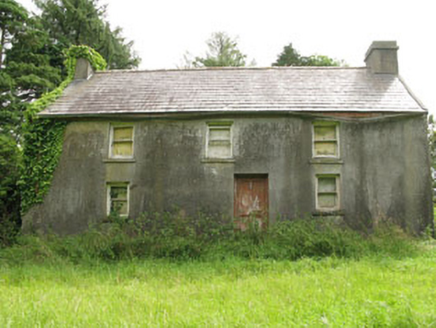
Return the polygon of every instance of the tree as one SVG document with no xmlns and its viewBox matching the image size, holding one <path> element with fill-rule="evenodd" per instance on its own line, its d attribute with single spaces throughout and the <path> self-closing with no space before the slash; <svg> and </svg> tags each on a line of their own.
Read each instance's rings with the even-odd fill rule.
<svg viewBox="0 0 436 328">
<path fill-rule="evenodd" d="M 3 72 L 3 83 L 0 83 L 0 90 L 4 99 L 9 99 L 1 103 L 1 111 L 3 119 L 0 127 L 12 134 L 19 145 L 20 141 L 20 130 L 23 119 L 23 113 L 28 103 L 40 97 L 43 93 L 54 89 L 61 81 L 61 63 L 55 58 L 62 55 L 62 49 L 58 47 L 42 28 L 37 19 L 33 18 L 28 18 L 23 25 L 20 31 L 16 33 L 10 43 L 10 48 L 5 51 L 4 67 Z"/>
<path fill-rule="evenodd" d="M 237 40 L 233 39 L 224 32 L 217 32 L 212 34 L 211 38 L 206 42 L 207 44 L 208 50 L 205 57 L 196 57 L 192 63 L 193 67 L 225 67 L 229 66 L 236 67 L 245 66 L 246 64 L 245 60 L 247 56 L 238 49 Z"/>
<path fill-rule="evenodd" d="M 14 35 L 21 29 L 28 15 L 26 10 L 14 0 L 2 0 L 0 3 L 0 70 L 3 66 L 3 61 L 4 53 L 6 46 L 11 40 Z"/>
<path fill-rule="evenodd" d="M 24 121 L 24 113 L 28 104 L 43 94 L 55 88 L 61 82 L 61 62 L 53 58 L 61 56 L 62 51 L 48 35 L 39 22 L 38 18 L 29 16 L 27 11 L 13 0 L 8 0 L 0 3 L 0 15 L 2 19 L 0 25 L 2 35 L 1 52 L 0 89 L 0 244 L 8 244 L 17 231 L 21 223 L 20 210 L 20 194 L 18 186 L 19 174 L 19 168 L 21 164 L 22 134 L 22 125 Z"/>
<path fill-rule="evenodd" d="M 283 51 L 282 52 L 278 57 L 275 63 L 272 64 L 272 66 L 301 66 L 301 56 L 293 47 L 291 42 L 289 45 L 285 46 Z"/>
<path fill-rule="evenodd" d="M 272 63 L 272 66 L 340 66 L 344 63 L 342 61 L 338 61 L 329 57 L 320 55 L 301 56 L 297 50 L 293 48 L 292 43 L 288 44 L 290 45 L 285 46 L 282 52 L 278 56 L 276 62 Z"/>
<path fill-rule="evenodd" d="M 20 211 L 20 194 L 17 185 L 19 174 L 19 166 L 21 157 L 21 153 L 15 141 L 12 136 L 2 132 L 0 132 L 0 246 L 5 245 L 10 245 L 16 234 L 21 224 Z"/>
<path fill-rule="evenodd" d="M 62 48 L 66 49 L 73 45 L 88 45 L 100 53 L 106 59 L 109 68 L 126 69 L 138 67 L 140 60 L 134 53 L 132 49 L 133 45 L 133 41 L 127 42 L 122 35 L 122 29 L 118 27 L 112 30 L 108 22 L 104 21 L 107 7 L 99 5 L 99 0 L 35 0 L 36 4 L 41 11 L 41 22 L 50 35 Z"/>
</svg>

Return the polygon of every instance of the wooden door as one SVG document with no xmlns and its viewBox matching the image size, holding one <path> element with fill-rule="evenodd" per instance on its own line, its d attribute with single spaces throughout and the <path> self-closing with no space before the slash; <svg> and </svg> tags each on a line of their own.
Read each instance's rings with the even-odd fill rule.
<svg viewBox="0 0 436 328">
<path fill-rule="evenodd" d="M 236 225 L 242 230 L 246 230 L 250 224 L 254 219 L 261 228 L 266 228 L 268 220 L 268 175 L 235 175 L 235 185 L 234 214 Z"/>
</svg>

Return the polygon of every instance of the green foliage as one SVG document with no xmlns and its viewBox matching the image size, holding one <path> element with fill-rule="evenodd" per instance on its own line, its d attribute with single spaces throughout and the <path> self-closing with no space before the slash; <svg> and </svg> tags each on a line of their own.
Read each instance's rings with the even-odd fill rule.
<svg viewBox="0 0 436 328">
<path fill-rule="evenodd" d="M 94 49 L 103 56 L 111 69 L 127 69 L 137 67 L 141 60 L 134 53 L 132 49 L 133 42 L 127 42 L 122 35 L 122 29 L 118 27 L 114 29 L 110 28 L 109 23 L 105 21 L 106 6 L 101 6 L 98 0 L 38 0 L 34 1 L 41 11 L 40 20 L 44 27 L 52 38 L 65 49 L 73 45 L 86 45 Z"/>
<path fill-rule="evenodd" d="M 63 81 L 59 87 L 49 93 L 45 94 L 39 99 L 28 106 L 26 113 L 26 122 L 24 126 L 24 144 L 23 169 L 20 180 L 22 203 L 22 213 L 26 213 L 31 206 L 42 202 L 45 195 L 48 191 L 50 186 L 54 171 L 57 166 L 62 150 L 63 136 L 66 124 L 67 123 L 59 120 L 45 119 L 38 118 L 37 114 L 55 101 L 62 93 L 74 77 L 75 66 L 78 58 L 86 58 L 95 70 L 100 70 L 105 69 L 106 64 L 103 58 L 94 50 L 86 46 L 72 46 L 66 53 L 65 66 L 67 70 L 67 78 Z"/>
<path fill-rule="evenodd" d="M 333 258 L 317 259 L 306 258 L 294 262 L 286 261 L 229 259 L 222 261 L 177 261 L 155 260 L 125 261 L 110 264 L 97 261 L 87 264 L 72 264 L 67 262 L 39 263 L 31 262 L 18 265 L 2 262 L 0 269 L 0 326 L 5 327 L 225 327 L 391 327 L 399 328 L 433 327 L 436 319 L 435 294 L 435 249 L 424 252 L 421 256 L 398 260 L 387 258 L 366 258 L 359 261 Z M 42 256 L 49 256 L 50 250 L 40 247 Z"/>
<path fill-rule="evenodd" d="M 28 17 L 27 11 L 13 0 L 7 0 L 0 3 L 0 115 L 0 210 L 0 245 L 6 245 L 11 243 L 17 233 L 21 222 L 20 211 L 20 195 L 18 186 L 19 174 L 19 168 L 21 164 L 22 126 L 24 113 L 27 103 L 32 101 L 43 93 L 53 89 L 60 81 L 60 70 L 50 66 L 49 57 L 45 52 L 51 47 L 47 35 L 42 31 L 34 19 Z"/>
<path fill-rule="evenodd" d="M 23 212 L 27 211 L 31 205 L 41 202 L 50 185 L 51 178 L 59 157 L 62 145 L 62 134 L 66 123 L 38 119 L 36 114 L 54 101 L 71 81 L 77 57 L 87 58 L 96 70 L 104 69 L 106 65 L 104 59 L 96 52 L 85 46 L 67 48 L 76 41 L 82 43 L 90 43 L 105 52 L 115 68 L 129 68 L 137 65 L 140 61 L 131 52 L 132 43 L 126 43 L 120 34 L 120 29 L 111 30 L 103 20 L 104 7 L 99 8 L 97 1 L 91 0 L 40 1 L 39 5 L 48 9 L 39 15 L 30 16 L 26 10 L 14 0 L 2 0 L 0 4 L 0 134 L 1 142 L 4 147 L 0 153 L 0 162 L 9 164 L 7 170 L 11 175 L 0 181 L 0 190 L 8 190 L 8 197 L 2 198 L 0 230 L 9 231 L 21 221 L 18 204 L 22 192 Z M 16 168 L 24 163 L 23 176 L 19 181 Z M 17 161 L 19 156 L 11 156 L 11 152 L 20 155 L 24 146 L 23 163 Z M 15 188 L 13 193 L 10 188 Z"/>
<path fill-rule="evenodd" d="M 290 45 L 285 46 L 281 54 L 279 54 L 277 60 L 271 66 L 339 66 L 343 65 L 343 61 L 338 61 L 329 57 L 320 55 L 301 56 L 297 50 L 293 48 L 292 43 L 288 44 Z"/>
<path fill-rule="evenodd" d="M 10 245 L 14 240 L 16 236 L 18 228 L 21 224 L 20 214 L 20 195 L 18 191 L 17 184 L 19 177 L 19 165 L 21 161 L 21 153 L 19 148 L 17 147 L 15 139 L 9 134 L 5 133 L 0 133 L 0 216 L 0 247 Z"/>
<path fill-rule="evenodd" d="M 50 236 L 38 238 L 38 247 L 26 245 L 28 239 L 21 239 L 25 247 L 18 247 L 15 258 L 24 260 L 35 257 L 42 258 L 39 254 L 45 252 L 49 254 L 45 261 L 65 259 L 75 262 L 110 261 L 124 259 L 147 258 L 166 258 L 180 260 L 192 259 L 217 260 L 236 258 L 253 259 L 294 260 L 309 257 L 313 258 L 334 257 L 359 259 L 368 256 L 399 258 L 417 255 L 417 247 L 413 238 L 405 234 L 397 227 L 386 223 L 381 225 L 370 235 L 366 236 L 345 227 L 318 219 L 284 220 L 271 225 L 269 229 L 259 229 L 259 225 L 254 221 L 246 232 L 235 229 L 232 220 L 222 217 L 205 216 L 199 213 L 196 217 L 188 217 L 178 214 L 155 214 L 145 214 L 135 220 L 112 216 L 103 224 L 92 227 L 86 232 L 76 236 L 62 237 Z M 47 250 L 38 250 L 42 247 Z"/>
<path fill-rule="evenodd" d="M 50 263 L 33 261 L 17 265 L 1 260 L 10 249 L 0 252 L 0 327 L 11 327 L 207 327 L 393 327 L 398 328 L 433 327 L 436 320 L 435 287 L 436 249 L 427 250 L 417 257 L 398 260 L 389 258 L 366 258 L 359 261 L 333 258 L 316 259 L 306 258 L 293 262 L 289 261 L 229 259 L 221 261 L 178 261 L 156 260 L 124 261 L 113 263 L 96 262 L 75 264 L 64 261 Z M 50 256 L 50 250 L 39 244 L 40 256 L 45 257 Z M 28 245 L 39 242 L 28 237 Z"/>
<path fill-rule="evenodd" d="M 196 57 L 192 64 L 195 67 L 234 67 L 245 66 L 246 64 L 245 60 L 247 56 L 244 54 L 242 54 L 238 48 L 237 41 L 229 36 L 224 32 L 217 32 L 212 34 L 211 38 L 207 41 L 208 51 L 205 57 Z"/>
<path fill-rule="evenodd" d="M 24 23 L 28 18 L 28 14 L 26 10 L 19 4 L 13 0 L 2 0 L 0 3 L 0 71 L 3 66 L 3 59 L 5 46 L 10 43 L 13 37 L 22 27 Z"/>
<path fill-rule="evenodd" d="M 73 79 L 75 70 L 76 64 L 78 58 L 84 58 L 88 60 L 95 71 L 99 71 L 107 69 L 107 64 L 104 58 L 95 50 L 90 47 L 81 45 L 83 46 L 72 46 L 68 49 L 66 53 L 66 57 L 65 66 L 67 70 L 69 78 Z"/>
<path fill-rule="evenodd" d="M 21 136 L 21 126 L 24 120 L 24 114 L 27 104 L 40 97 L 43 93 L 48 92 L 56 87 L 62 80 L 60 67 L 53 67 L 51 61 L 51 53 L 56 47 L 34 18 L 28 18 L 21 26 L 9 43 L 9 47 L 5 52 L 4 68 L 1 72 L 3 83 L 0 81 L 0 91 L 2 95 L 1 109 L 0 114 L 5 118 L 2 122 L 3 131 L 7 131 L 16 139 L 18 144 L 22 143 Z"/>
<path fill-rule="evenodd" d="M 406 235 L 395 226 L 383 223 L 368 237 L 320 219 L 281 221 L 262 231 L 254 220 L 245 233 L 235 230 L 229 219 L 198 214 L 194 219 L 178 214 L 145 214 L 136 220 L 113 216 L 105 223 L 79 235 L 62 237 L 47 235 L 40 237 L 28 235 L 20 236 L 16 244 L 0 251 L 0 304 L 13 304 L 6 307 L 0 307 L 0 325 L 27 326 L 38 325 L 50 327 L 69 326 L 86 327 L 99 326 L 215 326 L 230 327 L 239 326 L 316 327 L 320 326 L 339 327 L 409 327 L 430 326 L 436 317 L 433 304 L 435 276 L 429 273 L 435 270 L 436 248 L 433 240 L 416 240 Z"/>
</svg>

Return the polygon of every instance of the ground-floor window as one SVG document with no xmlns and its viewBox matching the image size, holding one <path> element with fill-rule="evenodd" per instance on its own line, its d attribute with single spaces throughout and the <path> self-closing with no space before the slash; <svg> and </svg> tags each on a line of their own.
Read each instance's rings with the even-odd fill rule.
<svg viewBox="0 0 436 328">
<path fill-rule="evenodd" d="M 128 216 L 129 210 L 129 183 L 108 183 L 107 188 L 108 199 L 107 204 L 107 214 L 117 214 L 121 216 Z"/>
<path fill-rule="evenodd" d="M 324 211 L 328 211 L 339 210 L 340 206 L 339 199 L 339 175 L 317 175 L 316 178 L 316 206 L 317 210 Z"/>
</svg>

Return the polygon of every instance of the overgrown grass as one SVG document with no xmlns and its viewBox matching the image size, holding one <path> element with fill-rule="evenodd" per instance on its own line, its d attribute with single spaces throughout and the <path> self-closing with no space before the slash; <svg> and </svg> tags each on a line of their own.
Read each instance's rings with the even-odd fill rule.
<svg viewBox="0 0 436 328">
<path fill-rule="evenodd" d="M 393 225 L 385 223 L 375 228 L 371 234 L 364 234 L 320 220 L 281 221 L 262 232 L 255 223 L 244 233 L 235 230 L 230 223 L 207 217 L 193 219 L 168 215 L 163 217 L 147 216 L 135 221 L 125 221 L 115 217 L 106 225 L 94 228 L 81 235 L 61 238 L 53 235 L 41 236 L 21 236 L 15 246 L 0 250 L 0 327 L 432 327 L 436 326 L 436 252 L 433 239 L 412 238 Z"/>
<path fill-rule="evenodd" d="M 256 223 L 250 224 L 247 231 L 236 230 L 231 221 L 202 216 L 195 218 L 188 218 L 167 214 L 155 216 L 148 215 L 136 220 L 124 220 L 116 217 L 104 225 L 92 228 L 87 232 L 74 236 L 60 237 L 55 235 L 35 236 L 28 235 L 19 237 L 16 245 L 2 251 L 1 256 L 4 261 L 19 263 L 38 260 L 51 262 L 68 261 L 73 263 L 90 262 L 97 260 L 109 261 L 154 258 L 164 258 L 178 260 L 221 260 L 229 258 L 254 259 L 295 260 L 305 257 L 320 258 L 329 256 L 358 259 L 367 256 L 387 256 L 395 258 L 410 257 L 417 253 L 416 243 L 413 238 L 394 225 L 387 222 L 380 224 L 367 234 L 320 219 L 284 220 L 271 225 L 267 230 L 261 230 Z"/>
<path fill-rule="evenodd" d="M 357 260 L 328 257 L 318 260 L 308 258 L 292 261 L 226 259 L 222 261 L 183 261 L 153 260 L 109 262 L 97 261 L 93 264 L 46 264 L 3 265 L 0 269 L 0 327 L 406 327 L 433 327 L 436 322 L 436 253 L 429 249 L 424 254 L 411 258 L 399 260 L 390 258 L 374 257 Z"/>
</svg>

